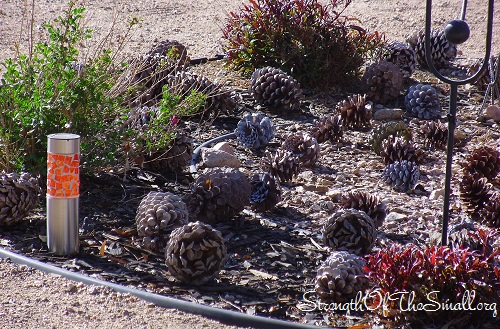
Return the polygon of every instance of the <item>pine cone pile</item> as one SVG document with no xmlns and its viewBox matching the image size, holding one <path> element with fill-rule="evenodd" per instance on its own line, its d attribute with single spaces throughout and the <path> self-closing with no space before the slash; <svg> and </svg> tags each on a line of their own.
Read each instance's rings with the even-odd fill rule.
<svg viewBox="0 0 500 329">
<path fill-rule="evenodd" d="M 191 161 L 193 151 L 192 138 L 185 133 L 181 133 L 170 141 L 170 143 L 166 148 L 143 154 L 141 159 L 143 168 L 151 171 L 163 174 L 169 174 L 175 172 L 179 172 L 185 169 Z"/>
<path fill-rule="evenodd" d="M 276 107 L 284 106 L 294 108 L 298 106 L 301 98 L 302 98 L 302 90 L 299 82 L 280 69 L 269 66 L 255 70 L 251 77 L 250 86 L 250 91 L 257 102 L 265 106 Z"/>
<path fill-rule="evenodd" d="M 420 172 L 418 166 L 415 162 L 411 162 L 407 160 L 402 160 L 387 165 L 384 169 L 382 174 L 382 178 L 385 182 L 393 187 L 396 191 L 400 191 L 405 192 L 412 190 L 416 185 L 420 177 Z"/>
<path fill-rule="evenodd" d="M 364 191 L 351 191 L 346 194 L 342 195 L 340 202 L 340 206 L 345 209 L 354 209 L 359 210 L 364 212 L 373 219 L 376 227 L 380 227 L 383 223 L 385 219 L 387 212 L 385 203 L 381 201 L 379 197 L 368 192 Z"/>
<path fill-rule="evenodd" d="M 482 146 L 477 148 L 470 154 L 466 158 L 465 163 L 462 164 L 464 172 L 477 173 L 481 176 L 485 177 L 489 180 L 494 179 L 500 172 L 500 152 L 497 150 L 489 146 Z"/>
<path fill-rule="evenodd" d="M 342 250 L 354 253 L 357 255 L 363 255 L 371 251 L 377 237 L 377 230 L 374 220 L 364 212 L 356 209 L 343 209 L 336 212 L 329 217 L 322 229 L 323 241 L 324 245 L 328 246 L 336 250 Z"/>
<path fill-rule="evenodd" d="M 444 35 L 444 31 L 435 29 L 431 31 L 430 39 L 431 53 L 431 57 L 436 68 L 440 68 L 448 66 L 450 62 L 456 58 L 457 54 L 457 48 L 455 44 L 449 42 Z M 417 63 L 424 67 L 427 67 L 427 63 L 425 55 L 425 31 L 423 30 L 418 31 L 407 37 L 406 41 L 410 44 L 416 53 Z"/>
<path fill-rule="evenodd" d="M 354 298 L 358 292 L 363 292 L 368 287 L 369 281 L 363 269 L 365 262 L 363 258 L 351 253 L 344 251 L 333 251 L 327 259 L 318 267 L 315 283 L 315 292 L 322 301 L 330 303 L 342 303 L 347 302 Z"/>
<path fill-rule="evenodd" d="M 404 78 L 398 66 L 392 63 L 385 61 L 380 61 L 367 67 L 361 82 L 366 94 L 366 98 L 377 104 L 386 104 L 394 100 L 399 96 L 403 86 Z"/>
<path fill-rule="evenodd" d="M 151 191 L 141 200 L 136 213 L 136 218 L 137 232 L 140 239 L 138 240 L 140 247 L 157 252 L 163 252 L 172 230 L 188 223 L 188 214 L 187 207 L 180 197 L 174 194 L 166 192 L 155 192 Z"/>
<path fill-rule="evenodd" d="M 228 258 L 227 251 L 222 234 L 217 230 L 206 224 L 199 222 L 192 222 L 174 230 L 171 234 L 166 248 L 165 257 L 169 272 L 176 279 L 187 284 L 200 285 L 212 280 L 220 271 L 224 266 Z"/>
<path fill-rule="evenodd" d="M 477 173 L 472 173 L 468 171 L 464 171 L 464 172 L 459 185 L 460 197 L 467 210 L 474 214 L 478 213 L 479 209 L 481 209 L 488 200 L 490 191 L 492 190 L 492 186 L 485 177 Z"/>
<path fill-rule="evenodd" d="M 405 97 L 405 106 L 410 116 L 422 119 L 434 119 L 438 117 L 441 107 L 439 102 L 439 98 L 435 88 L 429 85 L 425 84 L 418 84 L 410 87 Z"/>
<path fill-rule="evenodd" d="M 384 123 L 373 129 L 369 143 L 370 143 L 371 148 L 376 154 L 380 155 L 382 148 L 382 144 L 385 139 L 392 135 L 393 136 L 401 137 L 407 140 L 412 140 L 412 132 L 410 128 L 402 121 L 392 121 Z"/>
<path fill-rule="evenodd" d="M 200 221 L 210 224 L 214 224 L 229 220 L 242 211 L 245 206 L 249 204 L 249 199 L 251 192 L 251 186 L 247 177 L 237 169 L 225 167 L 220 167 L 216 168 L 208 168 L 201 174 L 196 179 L 191 185 L 190 189 L 190 193 L 186 195 L 184 200 L 188 206 L 190 216 Z"/>
<path fill-rule="evenodd" d="M 265 212 L 270 210 L 274 208 L 277 203 L 281 201 L 281 191 L 275 177 L 268 173 L 264 173 L 260 174 L 255 174 L 252 178 L 250 182 L 252 187 L 252 191 L 250 195 L 250 204 L 253 210 L 257 212 Z"/>
<path fill-rule="evenodd" d="M 320 144 L 329 140 L 333 143 L 337 143 L 341 141 L 343 137 L 343 132 L 344 128 L 343 124 L 343 120 L 340 115 L 329 115 L 318 120 L 313 128 L 311 128 L 310 133 Z"/>
<path fill-rule="evenodd" d="M 448 129 L 446 125 L 438 121 L 425 121 L 420 127 L 420 133 L 424 139 L 424 145 L 428 147 L 432 147 L 442 149 L 446 147 L 448 138 Z"/>
<path fill-rule="evenodd" d="M 0 175 L 0 226 L 9 226 L 18 222 L 24 218 L 38 203 L 39 199 L 40 189 L 37 179 L 26 172 L 20 173 L 10 173 L 2 172 Z"/>
<path fill-rule="evenodd" d="M 282 148 L 287 151 L 289 151 L 298 158 L 299 162 L 305 167 L 309 167 L 315 164 L 319 158 L 320 154 L 320 148 L 319 144 L 314 137 L 309 134 L 305 132 L 299 131 L 300 132 L 293 133 L 288 136 L 283 143 Z"/>
<path fill-rule="evenodd" d="M 408 79 L 412 75 L 415 70 L 416 62 L 416 55 L 414 50 L 408 43 L 397 41 L 391 41 L 378 49 L 375 55 L 376 61 L 385 61 L 390 62 L 394 64 L 400 68 L 402 74 L 404 79 Z"/>
<path fill-rule="evenodd" d="M 416 145 L 412 143 L 412 142 L 401 137 L 395 137 L 391 135 L 383 141 L 382 146 L 381 155 L 386 165 L 398 161 L 407 160 L 411 162 L 414 162 L 418 165 L 422 164 L 424 156 L 422 150 Z"/>
<path fill-rule="evenodd" d="M 237 127 L 234 132 L 237 138 L 237 141 L 242 145 L 254 149 L 262 148 L 271 142 L 275 135 L 274 128 L 270 118 L 260 113 L 246 113 L 240 121 L 238 122 Z"/>
<path fill-rule="evenodd" d="M 280 148 L 278 148 L 275 153 L 266 152 L 266 156 L 263 158 L 261 167 L 265 171 L 283 183 L 291 180 L 297 176 L 302 166 L 302 164 L 298 158 L 290 151 Z"/>
<path fill-rule="evenodd" d="M 366 95 L 361 95 L 357 94 L 359 95 L 348 96 L 348 98 L 340 102 L 336 106 L 336 110 L 339 114 L 345 126 L 356 129 L 370 127 L 371 125 L 372 112 L 371 105 L 366 103 Z"/>
<path fill-rule="evenodd" d="M 486 69 L 477 79 L 473 84 L 480 91 L 486 91 L 487 87 L 491 82 L 491 72 L 495 69 L 498 64 L 498 56 L 493 57 L 493 68 L 488 64 Z M 478 69 L 482 66 L 484 59 L 479 59 L 474 62 L 467 71 L 468 77 L 476 73 Z M 500 76 L 495 77 L 496 85 L 500 90 Z"/>
</svg>

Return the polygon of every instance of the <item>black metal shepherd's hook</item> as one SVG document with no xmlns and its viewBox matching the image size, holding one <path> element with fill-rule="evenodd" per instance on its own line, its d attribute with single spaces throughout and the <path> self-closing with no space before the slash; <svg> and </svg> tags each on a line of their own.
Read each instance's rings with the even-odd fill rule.
<svg viewBox="0 0 500 329">
<path fill-rule="evenodd" d="M 426 9 L 425 38 L 425 51 L 426 61 L 429 68 L 434 75 L 444 82 L 450 84 L 450 89 L 449 108 L 447 116 L 448 120 L 448 132 L 447 151 L 444 200 L 442 226 L 442 234 L 441 245 L 446 246 L 448 238 L 449 206 L 450 204 L 452 164 L 454 140 L 454 133 L 456 126 L 456 117 L 458 86 L 475 81 L 486 68 L 488 64 L 491 50 L 492 30 L 493 24 L 493 8 L 494 0 L 489 0 L 486 39 L 486 50 L 484 59 L 482 65 L 476 73 L 470 77 L 462 80 L 452 80 L 442 75 L 435 67 L 431 55 L 430 39 L 431 27 L 431 14 L 432 0 L 427 0 Z M 466 41 L 469 35 L 469 30 L 465 20 L 467 0 L 463 0 L 460 20 L 451 21 L 445 29 L 445 34 L 450 41 L 452 40 L 456 43 L 461 43 Z"/>
</svg>

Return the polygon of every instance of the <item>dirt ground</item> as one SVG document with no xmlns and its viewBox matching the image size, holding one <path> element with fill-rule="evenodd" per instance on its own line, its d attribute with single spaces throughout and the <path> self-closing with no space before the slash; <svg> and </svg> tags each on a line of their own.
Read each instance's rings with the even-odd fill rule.
<svg viewBox="0 0 500 329">
<path fill-rule="evenodd" d="M 122 295 L 100 288 L 83 286 L 61 278 L 0 260 L 0 328 L 92 328 L 112 327 L 125 328 L 151 328 L 155 327 L 178 328 L 233 328 L 205 318 L 153 306 L 128 295 Z M 135 31 L 126 45 L 125 54 L 145 52 L 156 42 L 166 39 L 177 40 L 187 46 L 191 58 L 210 57 L 221 52 L 220 30 L 229 11 L 237 9 L 241 1 L 227 0 L 165 0 L 135 1 L 90 0 L 84 1 L 89 26 L 95 30 L 97 38 L 102 38 L 110 29 L 114 21 L 117 29 L 111 40 L 117 41 L 131 16 L 141 18 L 140 27 Z M 406 35 L 424 26 L 425 2 L 421 0 L 389 1 L 384 0 L 354 0 L 346 14 L 360 19 L 360 26 L 386 33 L 388 40 L 403 40 Z M 27 49 L 27 19 L 30 15 L 31 6 L 20 0 L 0 0 L 0 61 L 15 55 L 17 45 L 22 50 Z M 468 42 L 458 47 L 463 57 L 478 58 L 483 56 L 485 40 L 487 1 L 483 0 L 468 1 L 467 20 L 471 28 L 471 36 Z M 34 1 L 34 31 L 39 34 L 42 24 L 56 18 L 66 6 L 67 1 L 54 0 L 50 1 Z M 460 15 L 460 1 L 434 1 L 433 20 L 434 27 L 443 27 L 450 20 Z M 500 53 L 500 7 L 496 7 L 493 37 L 493 54 Z"/>
</svg>

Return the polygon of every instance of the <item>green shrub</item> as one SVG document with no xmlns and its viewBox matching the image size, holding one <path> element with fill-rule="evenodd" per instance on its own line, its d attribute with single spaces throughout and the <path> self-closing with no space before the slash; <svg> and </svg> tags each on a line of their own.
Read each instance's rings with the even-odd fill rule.
<svg viewBox="0 0 500 329">
<path fill-rule="evenodd" d="M 304 85 L 311 87 L 325 87 L 343 84 L 357 76 L 364 61 L 382 42 L 382 36 L 376 32 L 371 33 L 352 23 L 357 23 L 356 19 L 343 16 L 343 12 L 352 1 L 331 0 L 329 5 L 323 5 L 317 0 L 249 0 L 251 4 L 243 5 L 239 12 L 231 12 L 223 30 L 223 36 L 227 43 L 225 47 L 229 64 L 238 70 L 249 73 L 260 67 L 269 66 L 278 67 L 289 73 Z"/>
</svg>

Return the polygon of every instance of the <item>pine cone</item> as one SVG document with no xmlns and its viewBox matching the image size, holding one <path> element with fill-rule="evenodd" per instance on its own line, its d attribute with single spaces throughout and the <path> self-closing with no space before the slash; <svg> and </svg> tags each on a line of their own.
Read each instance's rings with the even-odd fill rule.
<svg viewBox="0 0 500 329">
<path fill-rule="evenodd" d="M 494 192 L 490 197 L 488 201 L 484 205 L 484 207 L 479 210 L 479 214 L 478 218 L 480 219 L 481 223 L 488 226 L 496 229 L 500 228 L 500 192 Z"/>
<path fill-rule="evenodd" d="M 448 129 L 446 125 L 438 121 L 425 121 L 420 128 L 420 133 L 424 139 L 424 144 L 428 147 L 433 147 L 441 149 L 445 148 L 447 144 L 448 136 Z"/>
<path fill-rule="evenodd" d="M 282 106 L 287 106 L 293 108 L 297 107 L 302 96 L 302 90 L 299 82 L 281 70 L 269 66 L 255 70 L 251 77 L 250 86 L 250 91 L 253 95 L 256 101 L 265 106 L 277 107 Z"/>
<path fill-rule="evenodd" d="M 491 75 L 490 77 L 491 72 L 498 64 L 498 55 L 493 58 L 493 67 L 487 66 L 486 70 L 481 74 L 473 84 L 480 91 L 484 92 L 487 88 L 491 81 Z M 470 67 L 467 71 L 467 76 L 471 76 L 477 72 L 477 71 L 482 65 L 484 59 L 477 59 Z M 495 77 L 497 87 L 500 89 L 500 76 Z"/>
<path fill-rule="evenodd" d="M 484 177 L 478 173 L 472 173 L 468 171 L 464 171 L 464 173 L 459 185 L 460 197 L 467 210 L 473 213 L 477 213 L 478 210 L 483 207 L 489 198 L 489 193 L 492 189 L 492 185 L 488 182 L 487 178 Z"/>
<path fill-rule="evenodd" d="M 448 236 L 448 245 L 452 248 L 467 248 L 472 251 L 477 251 L 481 253 L 486 257 L 490 256 L 494 249 L 492 245 L 489 240 L 494 237 L 495 233 L 490 231 L 480 230 L 464 228 L 451 232 Z M 481 233 L 489 237 L 485 239 L 481 238 Z"/>
<path fill-rule="evenodd" d="M 402 160 L 387 165 L 384 169 L 382 175 L 382 179 L 387 183 L 393 187 L 397 191 L 406 192 L 413 189 L 416 185 L 420 177 L 418 165 L 412 162 L 406 160 Z"/>
<path fill-rule="evenodd" d="M 403 86 L 404 79 L 399 67 L 392 63 L 385 61 L 380 61 L 367 67 L 361 81 L 366 94 L 366 98 L 374 102 L 375 103 L 386 104 L 394 100 L 399 96 Z"/>
<path fill-rule="evenodd" d="M 178 280 L 187 284 L 200 285 L 212 280 L 220 271 L 224 266 L 228 258 L 227 251 L 221 232 L 211 227 L 210 225 L 199 222 L 192 222 L 174 230 L 171 234 L 167 246 L 165 254 L 166 261 L 170 274 Z"/>
<path fill-rule="evenodd" d="M 343 120 L 340 115 L 330 115 L 320 119 L 310 131 L 310 134 L 316 139 L 318 143 L 322 143 L 329 140 L 333 143 L 337 143 L 341 141 L 343 137 L 343 132 L 344 128 L 343 124 Z"/>
<path fill-rule="evenodd" d="M 193 151 L 192 140 L 189 136 L 183 133 L 171 140 L 170 144 L 165 149 L 143 154 L 143 158 L 141 158 L 143 168 L 155 172 L 163 174 L 168 174 L 182 171 L 187 167 L 191 160 Z"/>
<path fill-rule="evenodd" d="M 431 57 L 436 68 L 440 68 L 448 66 L 450 62 L 456 58 L 457 54 L 457 50 L 456 45 L 449 42 L 444 35 L 444 31 L 435 29 L 431 31 L 430 39 L 431 53 Z M 425 56 L 425 32 L 423 29 L 407 37 L 407 41 L 414 50 L 417 58 L 417 63 L 426 68 L 427 64 Z"/>
<path fill-rule="evenodd" d="M 354 209 L 343 209 L 336 212 L 329 217 L 322 230 L 324 245 L 328 246 L 336 250 L 342 250 L 352 252 L 358 255 L 363 255 L 371 251 L 377 237 L 377 230 L 374 220 L 362 211 Z"/>
<path fill-rule="evenodd" d="M 257 212 L 265 212 L 270 210 L 274 208 L 277 203 L 281 201 L 281 193 L 280 189 L 276 180 L 273 176 L 268 173 L 264 173 L 262 174 L 256 174 L 252 177 L 251 181 L 252 191 L 250 197 L 250 204 L 253 210 Z"/>
<path fill-rule="evenodd" d="M 405 106 L 410 115 L 422 119 L 434 119 L 438 117 L 440 109 L 441 109 L 438 95 L 435 88 L 429 85 L 423 84 L 418 84 L 410 87 L 405 97 Z"/>
<path fill-rule="evenodd" d="M 266 116 L 260 113 L 246 113 L 240 121 L 238 122 L 237 127 L 234 132 L 237 138 L 237 141 L 242 145 L 254 149 L 262 148 L 271 142 L 275 135 L 274 132 L 274 127 L 270 119 Z"/>
<path fill-rule="evenodd" d="M 0 226 L 9 226 L 18 222 L 24 218 L 38 203 L 39 199 L 39 195 L 41 191 L 36 178 L 32 177 L 29 173 L 25 172 L 19 173 L 10 173 L 2 172 L 0 175 Z"/>
<path fill-rule="evenodd" d="M 333 251 L 330 255 L 319 267 L 316 275 L 315 288 L 316 293 L 322 301 L 330 303 L 344 303 L 349 301 L 354 298 L 358 292 L 362 292 L 368 287 L 369 281 L 363 269 L 365 262 L 363 258 L 345 251 Z"/>
<path fill-rule="evenodd" d="M 245 206 L 249 204 L 249 199 L 251 192 L 251 186 L 246 176 L 237 169 L 224 167 L 207 168 L 204 173 L 200 174 L 191 185 L 191 192 L 185 196 L 185 201 L 189 208 L 190 216 L 209 224 L 214 224 L 229 220 L 242 211 Z"/>
<path fill-rule="evenodd" d="M 385 219 L 387 212 L 385 203 L 380 201 L 379 197 L 376 196 L 365 191 L 351 191 L 346 194 L 342 195 L 340 202 L 341 207 L 345 209 L 353 209 L 360 210 L 364 212 L 373 219 L 375 224 L 377 228 L 381 226 Z"/>
<path fill-rule="evenodd" d="M 272 176 L 276 178 L 281 182 L 286 182 L 291 180 L 298 175 L 302 165 L 297 156 L 295 156 L 292 152 L 285 150 L 281 148 L 278 148 L 275 153 L 266 152 L 266 156 L 262 159 L 262 169 L 267 172 Z"/>
<path fill-rule="evenodd" d="M 371 122 L 372 114 L 371 104 L 366 104 L 366 95 L 361 95 L 356 95 L 350 96 L 349 95 L 347 99 L 340 102 L 336 105 L 336 110 L 340 115 L 342 119 L 345 126 L 356 129 L 363 128 L 371 126 Z"/>
<path fill-rule="evenodd" d="M 407 43 L 402 42 L 398 41 L 391 41 L 378 49 L 375 55 L 376 61 L 385 61 L 390 62 L 398 66 L 401 71 L 404 79 L 408 79 L 412 75 L 415 70 L 416 62 L 416 55 L 414 49 Z"/>
<path fill-rule="evenodd" d="M 141 201 L 138 207 L 135 219 L 137 227 L 137 233 L 140 238 L 139 243 L 144 248 L 157 252 L 163 252 L 172 230 L 188 223 L 188 213 L 186 205 L 178 195 L 166 192 L 149 192 Z"/>
<path fill-rule="evenodd" d="M 385 139 L 392 135 L 393 136 L 401 137 L 407 140 L 412 140 L 412 132 L 410 128 L 402 121 L 390 121 L 392 122 L 387 122 L 380 125 L 372 131 L 370 142 L 371 148 L 375 153 L 379 155 L 382 149 L 382 144 Z"/>
<path fill-rule="evenodd" d="M 422 164 L 424 156 L 422 150 L 418 146 L 407 140 L 401 137 L 395 137 L 391 135 L 383 141 L 382 146 L 381 155 L 386 165 L 397 161 L 406 160 L 414 162 L 418 165 Z"/>
<path fill-rule="evenodd" d="M 312 166 L 316 163 L 319 158 L 320 154 L 320 147 L 316 139 L 307 133 L 300 131 L 299 132 L 293 133 L 288 136 L 283 143 L 282 147 L 283 149 L 292 152 L 296 156 L 303 166 L 308 167 Z"/>
<path fill-rule="evenodd" d="M 465 163 L 462 164 L 464 170 L 473 173 L 477 173 L 482 176 L 487 178 L 489 180 L 493 180 L 500 172 L 500 153 L 499 151 L 488 146 L 482 146 L 477 148 L 470 154 L 466 158 Z"/>
</svg>

